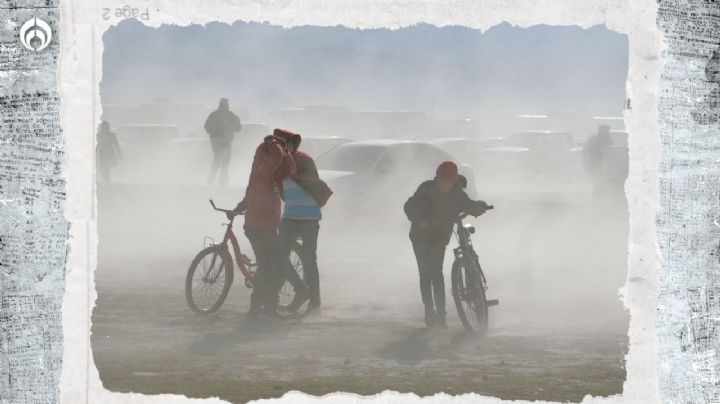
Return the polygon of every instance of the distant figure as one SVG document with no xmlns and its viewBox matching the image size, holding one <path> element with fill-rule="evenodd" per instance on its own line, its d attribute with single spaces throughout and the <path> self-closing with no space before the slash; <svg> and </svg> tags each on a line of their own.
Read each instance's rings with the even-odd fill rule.
<svg viewBox="0 0 720 404">
<path fill-rule="evenodd" d="M 450 241 L 455 220 L 463 211 L 472 215 L 482 214 L 489 206 L 483 201 L 475 201 L 470 199 L 463 189 L 467 182 L 466 178 L 459 175 L 457 164 L 446 160 L 437 167 L 435 179 L 424 182 L 420 185 L 414 195 L 408 199 L 404 206 L 404 210 L 411 223 L 410 237 L 418 266 L 419 272 L 421 297 L 425 307 L 425 324 L 429 327 L 447 328 L 446 320 L 443 266 L 446 247 Z"/>
<path fill-rule="evenodd" d="M 604 149 L 612 143 L 610 136 L 610 127 L 607 125 L 600 125 L 597 130 L 597 134 L 587 140 L 583 148 L 583 160 L 585 168 L 590 176 L 593 183 L 593 196 L 596 198 L 600 196 L 602 185 L 602 165 L 604 154 Z"/>
<path fill-rule="evenodd" d="M 103 181 L 109 183 L 111 180 L 111 176 L 110 169 L 115 166 L 122 160 L 122 154 L 120 145 L 115 134 L 110 131 L 110 125 L 106 120 L 101 122 L 97 135 L 97 148 L 96 150 L 98 163 Z"/>
<path fill-rule="evenodd" d="M 218 170 L 221 171 L 218 183 L 221 185 L 226 185 L 228 181 L 228 168 L 231 157 L 231 147 L 234 137 L 234 133 L 241 130 L 241 124 L 238 116 L 229 110 L 229 103 L 226 98 L 222 98 L 219 103 L 219 107 L 208 116 L 204 125 L 205 131 L 209 134 L 213 155 L 213 159 L 209 175 L 207 181 L 209 185 L 213 183 Z"/>
</svg>

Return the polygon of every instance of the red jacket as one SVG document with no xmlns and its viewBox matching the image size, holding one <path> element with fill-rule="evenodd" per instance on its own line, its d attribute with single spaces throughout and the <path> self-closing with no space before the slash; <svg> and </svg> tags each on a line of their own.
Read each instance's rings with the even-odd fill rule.
<svg viewBox="0 0 720 404">
<path fill-rule="evenodd" d="M 296 175 L 291 176 L 301 188 L 322 207 L 323 207 L 333 193 L 329 186 L 320 178 L 316 167 L 314 161 L 311 156 L 306 153 L 299 151 L 295 151 L 292 155 L 297 167 Z"/>
<path fill-rule="evenodd" d="M 262 229 L 273 230 L 277 228 L 281 220 L 281 210 L 280 185 L 285 178 L 296 173 L 296 166 L 293 157 L 285 151 L 284 146 L 277 142 L 264 142 L 256 149 L 245 197 L 246 208 L 244 228 L 249 229 Z"/>
</svg>

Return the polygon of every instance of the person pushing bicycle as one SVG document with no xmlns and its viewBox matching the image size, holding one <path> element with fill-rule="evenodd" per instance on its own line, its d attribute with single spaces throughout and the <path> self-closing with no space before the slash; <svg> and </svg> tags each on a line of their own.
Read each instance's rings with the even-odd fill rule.
<svg viewBox="0 0 720 404">
<path fill-rule="evenodd" d="M 451 238 L 453 226 L 458 216 L 464 212 L 478 217 L 487 210 L 488 204 L 482 200 L 475 201 L 469 198 L 463 189 L 467 179 L 459 175 L 457 164 L 446 160 L 438 166 L 435 178 L 422 183 L 404 205 L 404 210 L 411 223 L 410 238 L 418 266 L 422 301 L 425 307 L 424 321 L 427 327 L 447 328 L 446 320 L 443 266 L 445 250 Z"/>
<path fill-rule="evenodd" d="M 257 265 L 248 318 L 256 318 L 260 314 L 276 318 L 281 317 L 277 312 L 277 297 L 285 277 L 280 273 L 285 269 L 277 230 L 281 219 L 281 201 L 279 188 L 283 180 L 296 173 L 296 164 L 288 148 L 287 142 L 281 135 L 282 131 L 276 128 L 273 135 L 266 136 L 255 152 L 245 198 L 235 208 L 236 213 L 245 211 L 245 233 L 250 242 L 257 261 Z"/>
</svg>

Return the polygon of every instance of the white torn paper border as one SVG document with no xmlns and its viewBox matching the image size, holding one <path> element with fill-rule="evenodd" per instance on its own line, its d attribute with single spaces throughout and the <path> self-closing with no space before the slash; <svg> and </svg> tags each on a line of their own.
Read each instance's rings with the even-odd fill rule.
<svg viewBox="0 0 720 404">
<path fill-rule="evenodd" d="M 630 216 L 630 246 L 628 282 L 623 289 L 625 303 L 631 313 L 630 344 L 626 367 L 628 377 L 622 397 L 588 399 L 584 402 L 614 402 L 651 403 L 660 401 L 657 372 L 657 340 L 655 332 L 655 312 L 660 262 L 656 240 L 655 215 L 658 192 L 656 172 L 660 155 L 656 121 L 656 101 L 660 39 L 656 26 L 656 4 L 651 1 L 602 1 L 592 2 L 560 1 L 506 1 L 501 4 L 485 1 L 369 1 L 361 2 L 339 1 L 206 1 L 202 5 L 194 1 L 146 1 L 130 4 L 107 1 L 85 2 L 61 1 L 62 16 L 60 33 L 62 44 L 59 78 L 66 147 L 67 208 L 66 216 L 71 225 L 71 250 L 67 266 L 66 291 L 63 308 L 64 346 L 61 392 L 62 402 L 190 402 L 183 397 L 112 393 L 103 388 L 93 362 L 89 336 L 91 311 L 96 297 L 92 271 L 95 267 L 97 241 L 94 190 L 94 135 L 100 112 L 98 85 L 101 76 L 102 34 L 114 21 L 103 20 L 103 8 L 140 7 L 149 9 L 149 19 L 142 22 L 149 26 L 201 24 L 216 21 L 231 23 L 236 20 L 263 22 L 286 26 L 304 25 L 343 26 L 362 28 L 400 27 L 422 22 L 437 25 L 461 25 L 484 30 L 503 21 L 525 27 L 536 24 L 591 26 L 604 23 L 608 28 L 629 35 L 630 51 L 627 97 L 632 101 L 632 109 L 626 112 L 626 126 L 630 134 L 630 171 L 627 186 Z M 409 395 L 400 396 L 388 393 L 376 396 L 373 402 L 416 402 L 420 400 Z M 323 402 L 357 402 L 357 396 L 343 394 L 324 398 Z M 281 402 L 314 401 L 290 392 Z M 478 396 L 468 395 L 456 402 L 477 402 Z M 437 396 L 435 402 L 444 402 L 446 397 Z M 484 402 L 501 402 L 496 399 L 484 398 Z"/>
</svg>

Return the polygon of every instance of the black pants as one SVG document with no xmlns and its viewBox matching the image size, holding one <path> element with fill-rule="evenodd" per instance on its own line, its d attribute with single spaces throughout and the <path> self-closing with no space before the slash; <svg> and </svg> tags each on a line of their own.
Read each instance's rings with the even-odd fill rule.
<svg viewBox="0 0 720 404">
<path fill-rule="evenodd" d="M 273 230 L 245 229 L 245 233 L 251 244 L 257 263 L 257 269 L 255 275 L 251 297 L 250 312 L 256 312 L 263 309 L 272 311 L 276 309 L 278 296 L 280 289 L 279 279 L 282 279 L 280 272 L 283 267 L 283 263 L 280 244 L 277 232 Z"/>
<path fill-rule="evenodd" d="M 213 140 L 211 138 L 211 143 L 213 154 L 213 158 L 211 167 L 207 182 L 211 184 L 214 182 L 216 174 L 220 169 L 219 184 L 226 185 L 229 177 L 228 173 L 228 169 L 231 157 L 231 147 L 232 143 L 227 141 Z"/>
<path fill-rule="evenodd" d="M 445 317 L 445 294 L 444 285 L 443 266 L 446 244 L 444 243 L 424 238 L 411 238 L 412 243 L 418 266 L 420 281 L 420 288 L 422 300 L 425 306 L 426 315 L 435 313 L 440 317 Z"/>
<path fill-rule="evenodd" d="M 320 305 L 319 276 L 317 261 L 317 245 L 319 229 L 319 220 L 303 220 L 283 219 L 279 227 L 279 236 L 285 262 L 287 279 L 293 286 L 294 290 L 300 290 L 307 286 L 310 296 L 310 305 L 316 307 Z M 302 248 L 300 252 L 302 260 L 304 274 L 307 285 L 304 285 L 302 281 L 288 259 L 291 246 L 298 238 L 302 240 Z"/>
</svg>

